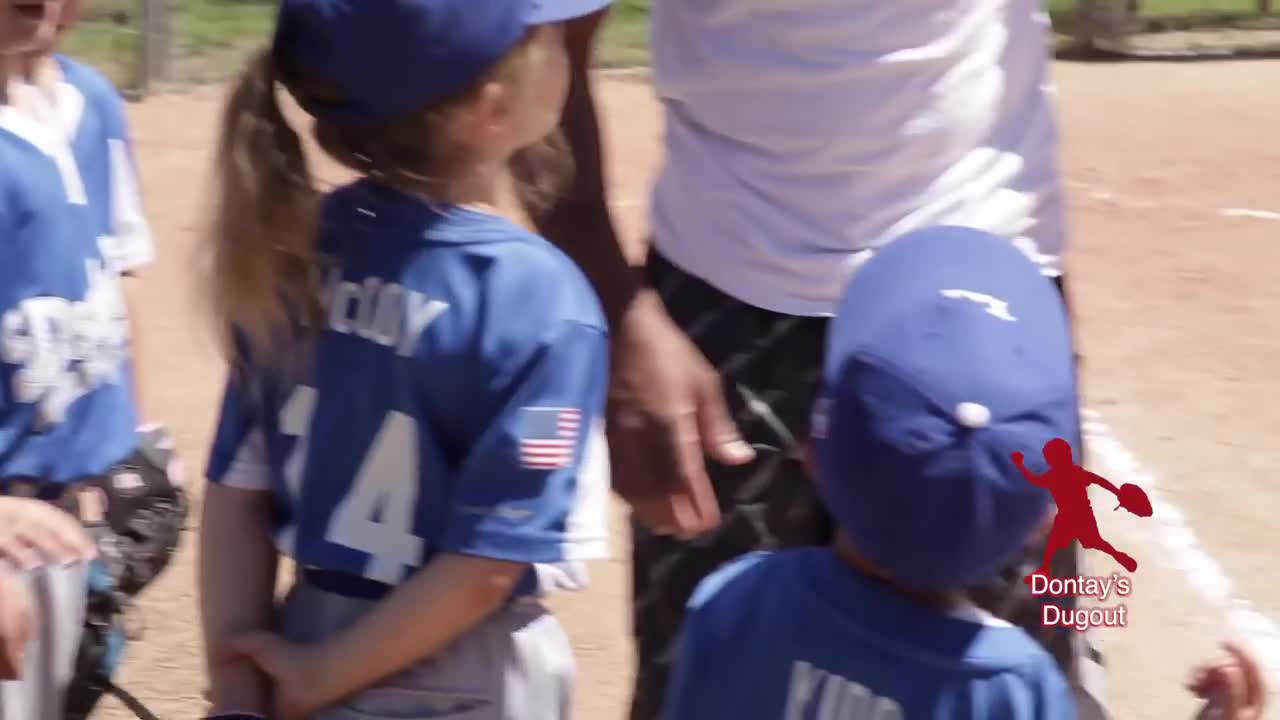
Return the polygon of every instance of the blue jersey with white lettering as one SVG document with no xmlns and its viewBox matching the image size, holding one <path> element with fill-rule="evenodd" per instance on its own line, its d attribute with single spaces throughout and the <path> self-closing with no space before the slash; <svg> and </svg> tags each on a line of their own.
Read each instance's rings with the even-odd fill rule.
<svg viewBox="0 0 1280 720">
<path fill-rule="evenodd" d="M 143 213 L 136 167 L 123 99 L 112 82 L 94 68 L 62 55 L 55 55 L 53 59 L 61 76 L 54 85 L 53 114 L 68 140 L 83 181 L 102 246 L 107 254 L 109 263 L 117 272 L 128 272 L 149 263 L 154 257 L 154 246 L 150 229 Z"/>
<path fill-rule="evenodd" d="M 690 601 L 664 715 L 665 720 L 704 720 L 711 717 L 755 720 L 1072 720 L 1077 716 L 1073 696 L 1053 659 L 1024 631 L 981 612 L 951 614 L 916 603 L 883 583 L 849 569 L 829 548 L 807 548 L 773 553 L 754 553 L 729 563 L 701 583 Z"/>
<path fill-rule="evenodd" d="M 107 269 L 82 192 L 78 192 L 74 176 L 46 152 L 52 141 L 46 130 L 11 106 L 0 106 L 0 419 L 0 478 L 26 477 L 60 483 L 103 472 L 126 456 L 135 446 L 136 411 L 127 372 L 128 326 L 116 275 Z"/>
<path fill-rule="evenodd" d="M 208 470 L 211 482 L 274 493 L 277 548 L 303 565 L 394 585 L 442 551 L 536 564 L 553 564 L 601 556 L 605 548 L 608 476 L 600 423 L 606 392 L 608 345 L 605 319 L 593 290 L 578 268 L 549 242 L 499 217 L 454 206 L 434 206 L 365 180 L 340 189 L 326 199 L 319 245 L 323 258 L 317 276 L 324 321 L 298 377 L 284 380 L 252 367 L 229 382 Z M 530 575 L 521 592 L 540 590 L 541 569 Z"/>
</svg>

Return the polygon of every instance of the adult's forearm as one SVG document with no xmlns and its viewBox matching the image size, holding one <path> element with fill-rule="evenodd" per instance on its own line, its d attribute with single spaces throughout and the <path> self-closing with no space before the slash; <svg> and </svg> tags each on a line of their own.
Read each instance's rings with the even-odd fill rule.
<svg viewBox="0 0 1280 720">
<path fill-rule="evenodd" d="M 603 183 L 600 141 L 593 100 L 587 90 L 574 92 L 566 109 L 563 131 L 574 156 L 575 176 L 566 193 L 535 220 L 540 232 L 558 246 L 578 264 L 593 285 L 604 307 L 609 323 L 613 327 L 634 298 L 640 283 L 623 250 L 609 211 Z"/>
<path fill-rule="evenodd" d="M 590 82 L 590 69 L 595 37 L 607 14 L 607 9 L 565 24 L 565 40 L 570 62 L 570 86 L 562 117 L 561 128 L 573 160 L 575 174 L 565 190 L 544 209 L 529 214 L 540 232 L 564 251 L 581 267 L 597 291 L 611 324 L 615 323 L 635 297 L 640 284 L 622 249 L 608 209 L 605 186 L 603 154 L 597 110 Z M 533 171 L 523 155 L 513 159 L 512 168 L 517 179 L 532 177 Z"/>
</svg>

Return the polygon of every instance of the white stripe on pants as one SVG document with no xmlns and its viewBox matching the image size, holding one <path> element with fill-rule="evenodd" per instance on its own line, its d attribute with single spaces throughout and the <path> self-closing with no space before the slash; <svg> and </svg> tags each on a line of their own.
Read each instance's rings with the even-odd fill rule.
<svg viewBox="0 0 1280 720">
<path fill-rule="evenodd" d="M 65 694 L 73 675 L 83 627 L 87 593 L 87 563 L 79 563 L 69 566 L 46 566 L 33 571 L 17 573 L 32 594 L 36 631 L 26 650 L 22 676 L 19 680 L 0 682 L 0 720 L 58 720 L 63 717 Z"/>
</svg>

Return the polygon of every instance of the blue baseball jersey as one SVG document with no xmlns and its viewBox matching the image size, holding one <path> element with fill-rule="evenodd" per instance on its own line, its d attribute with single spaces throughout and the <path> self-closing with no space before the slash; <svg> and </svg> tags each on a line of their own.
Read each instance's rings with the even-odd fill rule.
<svg viewBox="0 0 1280 720">
<path fill-rule="evenodd" d="M 324 206 L 315 283 L 324 319 L 295 378 L 254 368 L 252 361 L 229 381 L 208 469 L 211 482 L 274 493 L 277 547 L 302 565 L 396 584 L 441 551 L 547 565 L 601 556 L 605 549 L 609 478 L 600 420 L 605 399 L 608 363 L 607 324 L 592 288 L 577 267 L 548 241 L 496 216 L 454 206 L 437 206 L 362 180 L 328 195 Z M 522 592 L 544 589 L 542 572 L 531 571 Z"/>
<path fill-rule="evenodd" d="M 883 583 L 850 569 L 827 548 L 807 548 L 774 553 L 754 553 L 727 564 L 701 583 L 689 604 L 664 716 L 668 720 L 704 720 L 708 718 L 784 720 L 1073 720 L 1076 716 L 1073 694 L 1052 658 L 1024 631 L 983 613 L 951 614 L 916 603 Z"/>
<path fill-rule="evenodd" d="M 123 99 L 112 82 L 94 68 L 62 55 L 55 55 L 53 59 L 60 76 L 54 83 L 53 120 L 60 125 L 68 141 L 81 176 L 103 249 L 112 268 L 119 272 L 136 270 L 153 260 L 155 251 L 150 228 L 143 212 L 136 165 Z"/>
<path fill-rule="evenodd" d="M 61 483 L 104 472 L 134 449 L 137 420 L 127 369 L 128 326 L 117 276 L 107 266 L 78 176 L 48 150 L 58 143 L 48 130 L 10 106 L 0 106 L 0 421 L 0 478 L 25 477 Z"/>
</svg>

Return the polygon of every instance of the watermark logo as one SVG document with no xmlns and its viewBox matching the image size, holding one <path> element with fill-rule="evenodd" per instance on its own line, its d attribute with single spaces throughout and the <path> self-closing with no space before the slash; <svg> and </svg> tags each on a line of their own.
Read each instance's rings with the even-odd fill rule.
<svg viewBox="0 0 1280 720">
<path fill-rule="evenodd" d="M 1035 596 L 1072 597 L 1093 597 L 1104 602 L 1114 595 L 1127 596 L 1132 588 L 1130 579 L 1117 575 L 1092 577 L 1058 578 L 1052 576 L 1051 565 L 1054 556 L 1076 540 L 1084 548 L 1108 554 L 1130 574 L 1138 569 L 1138 562 L 1132 556 L 1115 548 L 1101 536 L 1088 492 L 1089 486 L 1096 485 L 1114 494 L 1118 502 L 1116 510 L 1122 508 L 1138 517 L 1151 517 L 1153 510 L 1147 495 L 1139 486 L 1129 483 L 1117 486 L 1104 477 L 1088 471 L 1073 462 L 1072 448 L 1066 440 L 1056 437 L 1043 446 L 1043 454 L 1048 470 L 1041 475 L 1030 471 L 1021 452 L 1013 452 L 1012 461 L 1030 483 L 1046 489 L 1052 494 L 1057 509 L 1047 538 L 1041 566 L 1023 578 Z M 1044 625 L 1066 625 L 1082 630 L 1092 626 L 1124 626 L 1127 622 L 1127 611 L 1123 605 L 1109 608 L 1073 608 L 1046 602 L 1042 619 Z"/>
</svg>

